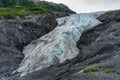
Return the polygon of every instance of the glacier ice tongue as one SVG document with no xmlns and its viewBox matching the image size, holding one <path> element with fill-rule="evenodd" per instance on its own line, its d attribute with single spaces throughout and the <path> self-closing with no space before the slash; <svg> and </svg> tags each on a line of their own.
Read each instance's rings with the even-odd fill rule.
<svg viewBox="0 0 120 80">
<path fill-rule="evenodd" d="M 100 21 L 95 18 L 99 16 L 103 13 L 87 13 L 85 14 L 77 14 L 66 17 L 60 18 L 57 19 L 58 25 L 54 30 L 47 34 L 34 41 L 27 46 L 25 48 L 23 52 L 25 56 L 25 57 L 21 63 L 17 71 L 22 73 L 21 76 L 28 74 L 32 72 L 40 70 L 44 68 L 51 67 L 49 66 L 54 65 L 59 63 L 63 63 L 65 60 L 73 58 L 79 53 L 79 51 L 76 46 L 76 43 L 79 39 L 82 33 L 87 30 L 101 23 Z"/>
</svg>

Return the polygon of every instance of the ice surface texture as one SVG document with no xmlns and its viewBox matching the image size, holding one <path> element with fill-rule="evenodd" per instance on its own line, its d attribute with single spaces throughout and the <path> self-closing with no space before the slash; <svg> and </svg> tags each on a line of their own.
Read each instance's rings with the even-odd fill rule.
<svg viewBox="0 0 120 80">
<path fill-rule="evenodd" d="M 23 52 L 25 56 L 25 57 L 21 63 L 17 71 L 22 73 L 21 76 L 28 74 L 32 72 L 40 70 L 44 68 L 51 67 L 49 66 L 64 62 L 65 60 L 73 58 L 79 53 L 79 51 L 76 46 L 76 43 L 79 39 L 82 33 L 87 30 L 96 26 L 101 23 L 100 21 L 95 18 L 99 16 L 104 12 L 98 12 L 96 13 L 75 14 L 67 17 L 59 18 L 57 19 L 58 25 L 54 30 L 47 34 L 34 41 L 27 46 L 25 48 Z"/>
</svg>

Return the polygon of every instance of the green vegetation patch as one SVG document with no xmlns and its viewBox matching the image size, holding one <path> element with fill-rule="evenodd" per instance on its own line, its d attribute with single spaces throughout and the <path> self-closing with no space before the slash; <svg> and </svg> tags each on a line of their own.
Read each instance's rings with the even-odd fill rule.
<svg viewBox="0 0 120 80">
<path fill-rule="evenodd" d="M 86 67 L 83 71 L 84 73 L 93 72 L 97 72 L 101 71 L 107 73 L 117 72 L 116 71 L 116 69 L 112 68 L 102 68 L 102 66 L 100 65 L 98 65 L 93 67 L 87 68 Z"/>
<path fill-rule="evenodd" d="M 105 72 L 108 73 L 116 72 L 116 69 L 112 68 L 107 68 L 106 67 Z"/>
<path fill-rule="evenodd" d="M 21 6 L 18 6 L 14 7 L 0 7 L 0 16 L 10 17 L 15 16 L 22 16 L 30 14 L 39 14 L 52 12 L 56 12 L 56 11 L 46 7 L 25 7 Z"/>
<path fill-rule="evenodd" d="M 18 5 L 19 6 L 24 6 L 31 7 L 35 6 L 34 2 L 31 0 L 0 0 L 0 7 L 9 7 Z"/>
<path fill-rule="evenodd" d="M 93 67 L 87 68 L 86 68 L 82 71 L 85 73 L 92 72 L 96 72 L 100 71 L 102 67 L 100 66 L 102 65 L 98 65 Z"/>
<path fill-rule="evenodd" d="M 30 0 L 1 0 L 0 3 L 0 16 L 9 17 L 18 16 L 22 16 L 30 14 L 40 14 L 53 12 L 57 12 L 59 11 L 55 10 L 44 4 L 37 6 Z"/>
</svg>

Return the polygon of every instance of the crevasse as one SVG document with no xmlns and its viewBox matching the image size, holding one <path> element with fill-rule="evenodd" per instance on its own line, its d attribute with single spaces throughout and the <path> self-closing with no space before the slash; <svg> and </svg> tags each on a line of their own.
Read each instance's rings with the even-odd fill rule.
<svg viewBox="0 0 120 80">
<path fill-rule="evenodd" d="M 54 30 L 47 34 L 34 41 L 25 47 L 24 51 L 23 52 L 25 56 L 25 57 L 21 63 L 18 69 L 16 70 L 19 72 L 21 72 L 21 76 L 28 74 L 32 72 L 40 70 L 44 68 L 51 67 L 49 66 L 54 65 L 59 63 L 63 63 L 65 60 L 73 58 L 79 53 L 79 51 L 76 46 L 76 43 L 79 39 L 82 33 L 87 30 L 101 23 L 100 21 L 96 19 L 99 16 L 105 12 L 98 12 L 96 13 L 75 14 L 67 17 L 59 18 L 57 19 L 58 25 Z"/>
</svg>

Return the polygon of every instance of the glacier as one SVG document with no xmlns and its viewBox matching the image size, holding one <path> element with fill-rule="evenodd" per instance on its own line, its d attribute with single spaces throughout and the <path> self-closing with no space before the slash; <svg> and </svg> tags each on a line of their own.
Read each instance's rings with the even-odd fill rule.
<svg viewBox="0 0 120 80">
<path fill-rule="evenodd" d="M 79 39 L 83 32 L 100 24 L 102 23 L 96 18 L 99 16 L 105 13 L 106 12 L 97 12 L 93 13 L 88 13 L 74 14 L 70 16 L 59 18 L 57 19 L 58 25 L 54 30 L 34 41 L 25 47 L 23 52 L 25 56 L 25 57 L 21 63 L 18 69 L 16 71 L 21 73 L 21 76 L 23 76 L 32 72 L 40 70 L 46 68 L 51 67 L 49 66 L 57 64 L 62 63 L 67 60 L 76 57 L 79 52 L 78 48 L 76 47 L 76 43 Z"/>
</svg>

